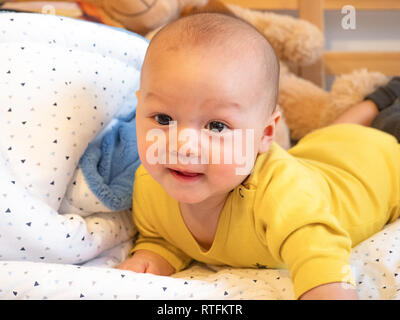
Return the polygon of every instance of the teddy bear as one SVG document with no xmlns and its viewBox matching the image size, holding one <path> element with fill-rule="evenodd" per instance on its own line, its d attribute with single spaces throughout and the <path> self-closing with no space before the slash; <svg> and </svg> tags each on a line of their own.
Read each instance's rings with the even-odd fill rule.
<svg viewBox="0 0 400 320">
<path fill-rule="evenodd" d="M 314 130 L 328 125 L 347 109 L 363 100 L 363 98 L 378 87 L 387 83 L 390 78 L 379 72 L 371 72 L 365 69 L 357 70 L 337 77 L 329 91 L 316 85 L 292 72 L 297 67 L 312 65 L 322 56 L 324 47 L 324 38 L 322 33 L 316 26 L 304 20 L 281 14 L 250 9 L 216 0 L 87 0 L 79 3 L 84 12 L 97 16 L 101 22 L 109 25 L 121 27 L 140 34 L 149 39 L 164 25 L 180 17 L 201 12 L 218 12 L 231 15 L 242 19 L 248 22 L 258 29 L 272 45 L 280 61 L 280 74 L 278 104 L 278 108 L 283 114 L 278 124 L 276 141 L 283 147 L 287 149 L 308 133 Z M 11 0 L 15 2 L 27 2 L 33 0 Z"/>
<path fill-rule="evenodd" d="M 0 4 L 17 3 L 26 3 L 26 9 L 28 12 L 32 8 L 36 9 L 36 5 L 29 5 L 29 2 L 48 8 L 53 2 L 66 3 L 75 3 L 79 5 L 83 12 L 99 20 L 103 23 L 113 26 L 124 28 L 136 33 L 143 35 L 158 27 L 178 18 L 183 9 L 187 7 L 197 6 L 201 6 L 207 3 L 207 0 L 85 0 L 81 1 L 75 0 L 50 0 L 46 1 L 24 0 L 0 0 Z M 55 8 L 56 14 L 66 12 L 58 4 Z M 24 7 L 16 7 L 19 9 Z"/>
</svg>

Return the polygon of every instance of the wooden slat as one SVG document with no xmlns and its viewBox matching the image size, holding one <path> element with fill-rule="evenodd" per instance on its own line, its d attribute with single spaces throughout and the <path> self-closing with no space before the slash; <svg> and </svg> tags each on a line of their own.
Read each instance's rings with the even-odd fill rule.
<svg viewBox="0 0 400 320">
<path fill-rule="evenodd" d="M 299 0 L 299 17 L 314 24 L 324 33 L 324 16 L 323 12 L 324 0 Z M 322 57 L 320 59 L 310 66 L 300 68 L 299 72 L 302 77 L 306 79 L 311 81 L 317 85 L 323 88 L 325 87 L 325 71 Z"/>
<path fill-rule="evenodd" d="M 400 51 L 392 52 L 344 52 L 333 51 L 324 53 L 324 60 L 325 70 L 327 74 L 337 75 L 350 72 L 356 69 L 365 68 L 371 71 L 378 71 L 390 75 L 396 75 L 400 74 Z"/>
<path fill-rule="evenodd" d="M 400 0 L 325 0 L 324 9 L 327 10 L 341 10 L 343 6 L 347 5 L 351 5 L 360 10 L 400 10 Z M 299 7 L 299 0 L 221 0 L 222 2 L 227 3 L 238 5 L 246 8 L 257 9 L 280 10 L 297 10 Z"/>
<path fill-rule="evenodd" d="M 324 0 L 299 0 L 299 16 L 300 18 L 312 23 L 318 27 L 321 31 L 324 31 L 324 16 L 323 12 L 324 8 Z"/>
<path fill-rule="evenodd" d="M 365 10 L 383 10 L 400 9 L 400 0 L 325 0 L 325 4 L 324 8 L 328 10 L 340 10 L 343 6 L 348 5 L 353 5 L 356 9 Z"/>
<path fill-rule="evenodd" d="M 39 1 L 29 2 L 23 1 L 25 2 L 8 2 L 1 6 L 4 9 L 17 10 L 30 12 L 45 13 L 56 14 L 62 16 L 77 18 L 82 17 L 82 11 L 79 6 L 75 3 L 59 2 L 54 2 L 54 3 Z M 54 10 L 54 12 L 49 12 Z"/>
<path fill-rule="evenodd" d="M 323 87 L 324 88 L 325 74 L 338 75 L 351 72 L 356 69 L 366 68 L 371 71 L 378 71 L 388 75 L 396 75 L 400 74 L 400 52 L 347 52 L 329 51 L 324 53 L 323 57 L 312 66 L 299 69 L 299 75 Z M 324 15 L 323 10 L 340 10 L 347 5 L 352 5 L 358 10 L 400 10 L 400 0 L 285 0 L 221 0 L 221 1 L 253 9 L 280 10 L 298 10 L 300 18 L 304 19 L 316 25 L 324 32 L 324 20 L 323 22 Z"/>
<path fill-rule="evenodd" d="M 286 1 L 278 0 L 220 0 L 225 3 L 232 4 L 252 9 L 258 9 L 279 10 L 296 10 L 298 7 L 298 0 L 284 0 Z"/>
</svg>

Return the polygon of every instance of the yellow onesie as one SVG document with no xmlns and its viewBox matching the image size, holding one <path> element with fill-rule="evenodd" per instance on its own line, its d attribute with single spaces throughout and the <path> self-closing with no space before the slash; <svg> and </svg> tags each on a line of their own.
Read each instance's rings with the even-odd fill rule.
<svg viewBox="0 0 400 320">
<path fill-rule="evenodd" d="M 268 153 L 258 156 L 253 171 L 244 182 L 231 191 L 221 213 L 214 241 L 208 252 L 199 246 L 184 223 L 178 204 L 148 173 L 141 165 L 137 171 L 134 184 L 133 217 L 139 231 L 139 236 L 132 251 L 146 249 L 157 253 L 166 259 L 179 272 L 194 259 L 208 264 L 222 264 L 237 267 L 272 268 L 288 268 L 294 285 L 296 299 L 309 290 L 319 285 L 334 282 L 346 282 L 355 285 L 349 266 L 351 248 L 380 230 L 387 224 L 397 219 L 400 213 L 400 149 L 395 137 L 377 130 L 353 124 L 339 124 L 314 131 L 305 137 L 294 147 L 287 152 L 274 142 Z"/>
</svg>

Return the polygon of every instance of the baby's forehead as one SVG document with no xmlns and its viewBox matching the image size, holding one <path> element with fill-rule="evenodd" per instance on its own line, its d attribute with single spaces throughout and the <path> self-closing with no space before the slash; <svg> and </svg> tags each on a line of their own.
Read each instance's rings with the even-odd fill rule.
<svg viewBox="0 0 400 320">
<path fill-rule="evenodd" d="M 221 70 L 223 68 L 224 73 L 230 73 L 232 77 L 240 77 L 244 74 L 251 74 L 253 78 L 258 80 L 258 85 L 266 88 L 274 84 L 270 82 L 267 86 L 264 81 L 268 77 L 267 73 L 274 69 L 275 58 L 265 50 L 264 45 L 257 40 L 247 36 L 238 30 L 236 36 L 225 37 L 222 41 L 210 41 L 207 39 L 203 39 L 199 42 L 186 41 L 172 37 L 155 42 L 149 49 L 144 64 L 143 70 L 146 70 L 147 65 L 157 64 L 151 69 L 155 74 L 161 68 L 168 64 L 176 66 L 175 72 L 181 72 L 183 65 L 195 62 L 204 68 Z"/>
<path fill-rule="evenodd" d="M 219 54 L 226 58 L 232 58 L 238 59 L 253 56 L 253 62 L 274 63 L 274 53 L 272 48 L 262 34 L 257 31 L 254 27 L 240 20 L 234 19 L 230 17 L 224 17 L 214 29 L 206 25 L 207 21 L 199 22 L 195 25 L 185 24 L 179 20 L 174 24 L 168 25 L 159 31 L 151 41 L 148 52 L 161 54 L 170 52 L 179 51 L 192 52 L 200 50 L 207 52 L 209 56 Z"/>
<path fill-rule="evenodd" d="M 221 14 L 202 13 L 190 16 L 179 19 L 167 25 L 156 34 L 151 41 L 147 52 L 143 66 L 142 74 L 145 73 L 146 67 L 155 60 L 159 63 L 167 62 L 162 56 L 172 56 L 177 52 L 184 52 L 189 56 L 200 53 L 206 57 L 215 60 L 219 60 L 221 65 L 225 65 L 229 62 L 235 62 L 239 65 L 249 66 L 249 70 L 242 68 L 242 72 L 254 72 L 254 78 L 259 78 L 259 85 L 267 91 L 272 91 L 273 101 L 270 103 L 275 105 L 277 93 L 279 74 L 279 64 L 273 49 L 269 43 L 259 31 L 245 21 Z M 185 60 L 175 62 L 177 63 L 184 64 Z"/>
</svg>

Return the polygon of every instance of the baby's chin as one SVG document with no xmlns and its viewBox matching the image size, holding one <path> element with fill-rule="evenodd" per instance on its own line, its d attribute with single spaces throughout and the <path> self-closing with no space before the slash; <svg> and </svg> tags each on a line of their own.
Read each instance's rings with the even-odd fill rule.
<svg viewBox="0 0 400 320">
<path fill-rule="evenodd" d="M 166 189 L 167 192 L 172 198 L 180 203 L 190 204 L 194 204 L 199 203 L 207 199 L 206 195 L 195 192 L 190 191 L 192 190 L 182 191 L 180 189 L 179 193 L 176 189 L 172 190 L 169 188 Z"/>
</svg>

